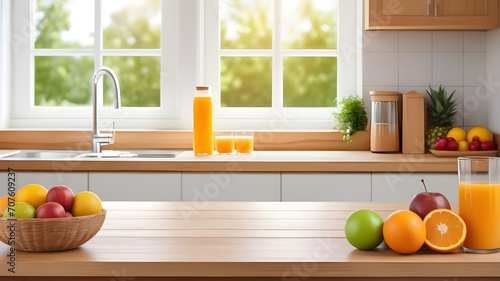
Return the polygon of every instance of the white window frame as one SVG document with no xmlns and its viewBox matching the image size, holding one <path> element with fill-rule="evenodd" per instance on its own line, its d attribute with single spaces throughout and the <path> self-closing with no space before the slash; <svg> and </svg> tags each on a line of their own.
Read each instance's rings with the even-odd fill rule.
<svg viewBox="0 0 500 281">
<path fill-rule="evenodd" d="M 198 40 L 204 43 L 204 65 L 199 68 L 204 69 L 200 82 L 212 86 L 213 106 L 216 125 L 221 128 L 228 129 L 251 128 L 264 130 L 287 129 L 329 129 L 333 127 L 332 115 L 333 107 L 302 108 L 298 107 L 288 108 L 283 108 L 283 96 L 282 92 L 283 78 L 283 58 L 287 55 L 306 57 L 337 57 L 337 97 L 343 97 L 349 95 L 356 95 L 362 98 L 362 88 L 361 81 L 358 76 L 360 47 L 358 49 L 358 38 L 361 38 L 361 31 L 359 21 L 360 10 L 363 6 L 361 1 L 339 0 L 338 50 L 282 50 L 280 32 L 273 32 L 273 48 L 268 50 L 225 50 L 220 48 L 219 0 L 200 0 L 200 7 L 204 12 L 204 24 L 199 28 L 204 28 L 204 35 Z M 251 107 L 247 108 L 237 107 L 232 108 L 226 107 L 221 107 L 220 92 L 220 56 L 264 56 L 273 58 L 273 80 L 272 107 L 268 108 Z M 273 30 L 281 30 L 281 6 L 287 0 L 275 0 Z"/>
<path fill-rule="evenodd" d="M 9 33 L 10 25 L 10 13 L 6 12 L 10 10 L 10 1 L 1 1 L 0 4 L 0 73 L 0 129 L 8 127 L 8 123 L 10 112 L 9 100 L 10 96 L 9 94 L 10 90 L 10 43 L 10 31 Z"/>
<path fill-rule="evenodd" d="M 94 0 L 95 10 L 94 49 L 34 49 L 34 30 L 33 17 L 34 5 L 32 0 L 14 0 L 12 14 L 12 30 L 14 41 L 12 45 L 13 56 L 12 71 L 13 75 L 12 104 L 13 110 L 10 122 L 10 127 L 79 128 L 91 127 L 90 117 L 92 116 L 92 106 L 59 107 L 34 106 L 34 56 L 94 56 L 94 71 L 101 67 L 104 56 L 157 56 L 161 57 L 160 92 L 161 106 L 156 108 L 124 107 L 117 110 L 110 106 L 102 107 L 102 79 L 109 79 L 105 77 L 99 80 L 98 94 L 100 118 L 103 124 L 110 124 L 109 120 L 115 120 L 117 128 L 157 128 L 165 119 L 177 120 L 181 115 L 180 94 L 178 82 L 180 45 L 171 42 L 176 42 L 179 37 L 179 7 L 181 0 L 162 0 L 162 24 L 161 45 L 160 49 L 127 50 L 105 49 L 102 46 L 101 6 L 102 0 Z M 26 83 L 27 73 L 29 73 L 29 79 L 30 83 Z M 170 126 L 175 127 L 175 121 L 171 121 Z M 90 94 L 90 76 L 88 89 Z"/>
<path fill-rule="evenodd" d="M 213 87 L 214 107 L 214 129 L 219 130 L 223 129 L 236 130 L 240 129 L 263 130 L 331 130 L 333 126 L 331 115 L 332 108 L 278 108 L 255 110 L 250 114 L 242 114 L 241 108 L 224 108 L 226 112 L 220 110 L 220 95 L 217 94 L 218 82 L 214 82 L 213 74 L 219 75 L 218 42 L 219 27 L 217 14 L 214 18 L 214 7 L 218 7 L 218 0 L 162 0 L 162 22 L 167 28 L 162 28 L 162 54 L 161 96 L 163 108 L 123 108 L 118 111 L 100 106 L 101 123 L 108 124 L 113 120 L 117 129 L 145 129 L 192 130 L 192 107 L 195 85 L 209 85 Z M 1 102 L 6 101 L 11 109 L 7 128 L 35 129 L 91 129 L 92 110 L 90 106 L 66 108 L 34 108 L 29 101 L 33 98 L 33 84 L 27 82 L 33 75 L 32 63 L 35 54 L 43 53 L 45 50 L 33 50 L 33 39 L 30 33 L 33 29 L 30 0 L 3 0 L 2 3 L 9 2 L 11 7 L 2 11 L 2 15 L 10 14 L 10 48 L 2 46 L 10 50 L 11 63 L 3 71 L 3 78 L 8 79 L 5 74 L 11 73 L 11 88 Z M 338 69 L 338 82 L 337 95 L 341 97 L 350 94 L 362 96 L 361 62 L 362 26 L 362 0 L 339 0 L 341 12 L 339 16 L 339 30 Z M 114 52 L 125 55 L 126 51 L 106 50 L 101 55 Z M 152 54 L 152 50 L 143 50 L 145 54 Z M 98 3 L 104 0 L 89 0 Z M 278 103 L 278 98 L 272 104 Z"/>
</svg>

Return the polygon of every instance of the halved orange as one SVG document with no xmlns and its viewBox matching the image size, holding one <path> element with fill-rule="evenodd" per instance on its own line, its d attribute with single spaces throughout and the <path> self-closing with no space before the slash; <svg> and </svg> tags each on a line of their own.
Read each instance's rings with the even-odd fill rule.
<svg viewBox="0 0 500 281">
<path fill-rule="evenodd" d="M 454 251 L 460 247 L 465 240 L 467 232 L 465 223 L 459 215 L 448 209 L 436 209 L 427 214 L 423 221 L 426 228 L 426 237 L 425 244 L 433 250 L 440 252 L 446 253 Z"/>
</svg>

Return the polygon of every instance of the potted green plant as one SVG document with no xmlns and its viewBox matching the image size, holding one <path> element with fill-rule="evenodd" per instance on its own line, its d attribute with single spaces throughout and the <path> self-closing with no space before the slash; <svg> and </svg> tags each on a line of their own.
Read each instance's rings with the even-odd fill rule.
<svg viewBox="0 0 500 281">
<path fill-rule="evenodd" d="M 332 114 L 336 123 L 333 129 L 339 130 L 343 135 L 343 139 L 348 144 L 352 142 L 352 138 L 357 132 L 365 129 L 367 125 L 368 121 L 367 114 L 364 106 L 364 102 L 362 98 L 350 95 L 343 98 L 339 99 L 337 106 L 337 110 L 334 112 Z"/>
</svg>

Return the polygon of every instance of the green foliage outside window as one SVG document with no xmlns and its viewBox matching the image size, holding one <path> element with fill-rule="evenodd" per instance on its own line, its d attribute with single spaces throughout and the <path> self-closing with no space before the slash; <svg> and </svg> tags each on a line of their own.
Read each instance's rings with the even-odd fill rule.
<svg viewBox="0 0 500 281">
<path fill-rule="evenodd" d="M 35 56 L 35 106 L 74 106 L 90 104 L 90 81 L 94 68 L 94 56 Z M 284 57 L 283 72 L 284 107 L 329 107 L 336 100 L 337 70 L 337 59 L 330 57 Z M 272 57 L 256 57 L 223 57 L 220 62 L 221 70 L 221 101 L 223 107 L 272 107 Z M 257 0 L 255 5 L 249 0 L 231 1 L 231 13 L 227 20 L 221 20 L 221 48 L 226 49 L 271 49 L 273 42 L 272 18 L 274 14 L 269 11 L 270 0 Z M 120 56 L 115 57 L 105 56 L 102 62 L 117 73 L 121 90 L 123 106 L 146 107 L 160 107 L 160 57 Z M 136 49 L 159 48 L 161 40 L 160 25 L 151 24 L 150 17 L 161 8 L 161 0 L 148 0 L 149 5 L 141 5 L 140 9 L 127 6 L 111 14 L 111 22 L 103 31 L 103 47 L 113 49 Z M 283 26 L 287 32 L 296 36 L 283 41 L 283 48 L 294 49 L 337 49 L 337 30 L 334 12 L 315 8 L 311 1 L 302 1 L 297 18 L 310 24 L 310 29 L 306 32 L 295 32 L 292 27 Z M 79 43 L 61 39 L 61 34 L 71 28 L 70 15 L 81 11 L 69 11 L 64 7 L 69 0 L 37 0 L 37 12 L 45 16 L 37 18 L 35 48 L 62 49 L 89 49 Z M 112 104 L 110 84 L 106 77 L 104 84 L 104 102 L 107 106 Z M 137 6 L 146 1 L 136 1 Z"/>
</svg>

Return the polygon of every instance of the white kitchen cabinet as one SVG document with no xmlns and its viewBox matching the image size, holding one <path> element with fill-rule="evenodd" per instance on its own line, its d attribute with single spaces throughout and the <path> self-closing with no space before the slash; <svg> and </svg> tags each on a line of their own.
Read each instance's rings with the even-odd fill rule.
<svg viewBox="0 0 500 281">
<path fill-rule="evenodd" d="M 370 173 L 282 173 L 282 201 L 330 201 L 345 202 L 349 201 L 360 202 L 369 202 L 371 199 L 371 177 Z"/>
<path fill-rule="evenodd" d="M 57 172 L 51 173 L 45 172 L 41 173 L 27 172 L 16 172 L 16 189 L 18 190 L 22 187 L 28 184 L 39 184 L 43 186 L 48 189 L 58 185 L 63 185 L 67 186 L 72 189 L 75 194 L 79 192 L 88 190 L 88 173 L 65 173 Z"/>
<path fill-rule="evenodd" d="M 0 197 L 2 197 L 8 194 L 8 180 L 7 171 L 1 171 L 0 174 Z"/>
<path fill-rule="evenodd" d="M 414 195 L 424 191 L 421 179 L 424 179 L 429 192 L 439 192 L 446 196 L 450 203 L 458 203 L 458 178 L 457 173 L 372 173 L 372 202 L 406 202 L 410 203 Z"/>
<path fill-rule="evenodd" d="M 181 173 L 89 173 L 89 190 L 95 193 L 104 201 L 181 201 Z"/>
<path fill-rule="evenodd" d="M 182 173 L 182 201 L 197 202 L 220 201 L 235 201 L 239 202 L 248 201 L 280 201 L 280 173 L 218 173 Z"/>
</svg>

